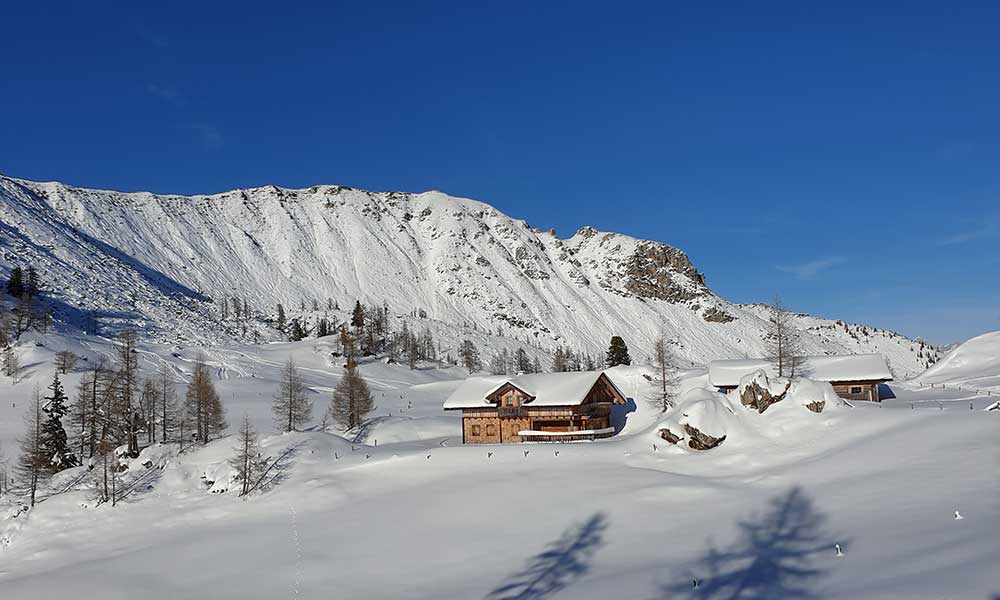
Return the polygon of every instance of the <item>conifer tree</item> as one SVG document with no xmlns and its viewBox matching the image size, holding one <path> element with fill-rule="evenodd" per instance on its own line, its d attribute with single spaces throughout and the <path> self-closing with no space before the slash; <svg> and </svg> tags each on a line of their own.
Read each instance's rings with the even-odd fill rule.
<svg viewBox="0 0 1000 600">
<path fill-rule="evenodd" d="M 518 348 L 514 356 L 515 370 L 520 373 L 530 373 L 533 371 L 532 366 L 527 354 L 523 348 Z"/>
<path fill-rule="evenodd" d="M 29 265 L 24 285 L 23 295 L 27 296 L 29 299 L 34 298 L 42 292 L 42 286 L 37 272 L 34 266 Z"/>
<path fill-rule="evenodd" d="M 306 334 L 298 318 L 294 318 L 291 322 L 291 326 L 288 335 L 290 341 L 300 341 L 306 337 Z"/>
<path fill-rule="evenodd" d="M 53 474 L 62 470 L 79 465 L 77 457 L 70 449 L 67 435 L 62 422 L 68 411 L 67 403 L 68 399 L 63 390 L 62 384 L 57 373 L 49 387 L 51 395 L 45 397 L 46 404 L 43 410 L 47 415 L 42 426 L 42 447 L 48 459 L 47 469 Z"/>
<path fill-rule="evenodd" d="M 41 392 L 36 385 L 25 418 L 25 432 L 20 441 L 20 453 L 16 467 L 16 472 L 28 488 L 30 495 L 30 506 L 34 508 L 38 486 L 50 476 L 49 461 L 43 443 L 43 409 Z"/>
<path fill-rule="evenodd" d="M 355 328 L 355 336 L 360 339 L 362 337 L 365 324 L 365 314 L 364 309 L 359 300 L 357 301 L 352 313 L 351 326 Z"/>
<path fill-rule="evenodd" d="M 239 497 L 247 496 L 259 482 L 266 472 L 269 465 L 269 459 L 262 457 L 257 434 L 250 423 L 249 418 L 244 415 L 238 436 L 238 444 L 235 449 L 237 454 L 228 461 L 236 474 L 236 482 L 240 487 Z"/>
<path fill-rule="evenodd" d="M 311 419 L 312 409 L 312 403 L 309 399 L 308 392 L 294 359 L 290 357 L 283 370 L 280 383 L 272 405 L 275 420 L 280 430 L 287 432 L 294 431 L 306 424 Z"/>
<path fill-rule="evenodd" d="M 620 365 L 631 365 L 631 358 L 629 354 L 628 349 L 622 337 L 616 335 L 612 337 L 606 357 L 606 363 L 607 367 L 612 367 Z"/>
<path fill-rule="evenodd" d="M 277 311 L 276 324 L 278 331 L 284 333 L 286 328 L 286 317 L 284 309 L 282 304 L 278 302 L 277 307 Z"/>
<path fill-rule="evenodd" d="M 25 286 L 23 270 L 20 266 L 15 266 L 12 270 L 6 285 L 6 293 L 15 298 L 19 298 L 24 294 Z"/>
<path fill-rule="evenodd" d="M 325 337 L 330 335 L 330 330 L 329 323 L 326 317 L 324 317 L 319 319 L 316 328 L 316 337 L 318 338 Z"/>
<path fill-rule="evenodd" d="M 565 352 L 562 346 L 557 346 L 553 352 L 552 361 L 552 372 L 564 372 L 568 370 L 566 356 Z"/>
<path fill-rule="evenodd" d="M 345 374 L 334 389 L 329 410 L 330 415 L 335 419 L 342 430 L 347 431 L 355 428 L 361 425 L 367 416 L 374 408 L 374 402 L 366 382 L 358 372 L 356 362 L 350 357 L 345 367 Z"/>
<path fill-rule="evenodd" d="M 471 340 L 463 340 L 462 344 L 459 351 L 462 364 L 471 374 L 479 371 L 482 367 L 478 350 L 475 345 Z"/>
</svg>

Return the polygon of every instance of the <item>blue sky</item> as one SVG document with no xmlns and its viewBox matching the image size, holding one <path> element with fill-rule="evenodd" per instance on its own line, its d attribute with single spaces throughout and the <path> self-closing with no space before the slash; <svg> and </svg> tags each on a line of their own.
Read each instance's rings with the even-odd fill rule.
<svg viewBox="0 0 1000 600">
<path fill-rule="evenodd" d="M 765 301 L 779 291 L 793 309 L 886 327 L 943 343 L 1000 328 L 1000 40 L 1000 6 L 995 3 L 669 3 L 271 3 L 95 2 L 5 4 L 0 49 L 0 172 L 19 177 L 114 189 L 198 194 L 271 183 L 292 187 L 334 183 L 381 190 L 440 190 L 489 202 L 507 213 L 567 236 L 584 224 L 671 243 L 687 251 L 715 291 L 735 301 Z"/>
</svg>

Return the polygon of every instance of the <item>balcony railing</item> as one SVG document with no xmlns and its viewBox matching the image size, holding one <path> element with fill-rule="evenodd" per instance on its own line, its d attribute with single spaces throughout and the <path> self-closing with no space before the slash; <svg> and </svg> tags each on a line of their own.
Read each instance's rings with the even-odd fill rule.
<svg viewBox="0 0 1000 600">
<path fill-rule="evenodd" d="M 498 407 L 498 416 L 501 418 L 514 418 L 527 416 L 527 410 L 523 407 L 502 407 Z"/>
</svg>

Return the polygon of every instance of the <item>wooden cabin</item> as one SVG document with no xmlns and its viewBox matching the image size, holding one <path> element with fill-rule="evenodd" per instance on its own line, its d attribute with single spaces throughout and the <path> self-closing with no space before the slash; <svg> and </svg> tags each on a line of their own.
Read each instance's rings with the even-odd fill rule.
<svg viewBox="0 0 1000 600">
<path fill-rule="evenodd" d="M 614 435 L 615 430 L 611 422 L 611 405 L 627 403 L 626 397 L 602 371 L 519 375 L 515 377 L 493 376 L 468 378 L 444 403 L 444 410 L 461 410 L 463 415 L 463 443 L 471 444 L 492 443 L 514 443 L 528 441 L 565 441 L 602 438 Z"/>
<path fill-rule="evenodd" d="M 804 357 L 794 376 L 830 383 L 839 397 L 849 400 L 880 402 L 879 385 L 893 380 L 893 378 L 884 356 L 880 354 L 863 354 L 859 355 L 817 356 Z M 716 360 L 709 364 L 709 383 L 724 393 L 738 388 L 743 377 L 761 369 L 770 377 L 777 377 L 777 369 L 773 362 L 763 359 L 742 359 L 740 360 Z"/>
</svg>

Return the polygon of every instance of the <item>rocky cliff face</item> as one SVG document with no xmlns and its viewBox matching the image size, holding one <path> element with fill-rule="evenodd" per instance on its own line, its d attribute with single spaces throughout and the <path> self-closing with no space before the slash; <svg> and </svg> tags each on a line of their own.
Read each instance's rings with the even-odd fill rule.
<svg viewBox="0 0 1000 600">
<path fill-rule="evenodd" d="M 339 186 L 317 186 L 296 190 L 269 186 L 205 196 L 175 196 L 93 190 L 0 177 L 0 276 L 19 263 L 35 263 L 53 284 L 63 317 L 71 322 L 90 310 L 108 323 L 132 323 L 161 340 L 183 343 L 223 343 L 275 334 L 262 323 L 280 301 L 291 312 L 314 301 L 349 306 L 355 302 L 386 303 L 397 316 L 419 312 L 453 331 L 453 338 L 486 333 L 542 352 L 561 343 L 601 356 L 611 335 L 623 335 L 640 361 L 659 332 L 674 338 L 680 357 L 698 363 L 718 357 L 758 356 L 763 352 L 761 315 L 752 307 L 741 307 L 716 296 L 684 252 L 668 245 L 584 227 L 565 240 L 512 218 L 483 203 L 437 193 L 376 193 Z M 803 325 L 809 352 L 882 351 L 905 373 L 922 370 L 910 339 L 867 327 L 865 339 L 833 327 L 817 336 L 806 329 L 833 322 L 820 319 Z M 247 299 L 257 318 L 247 331 L 219 317 L 223 297 Z"/>
</svg>

